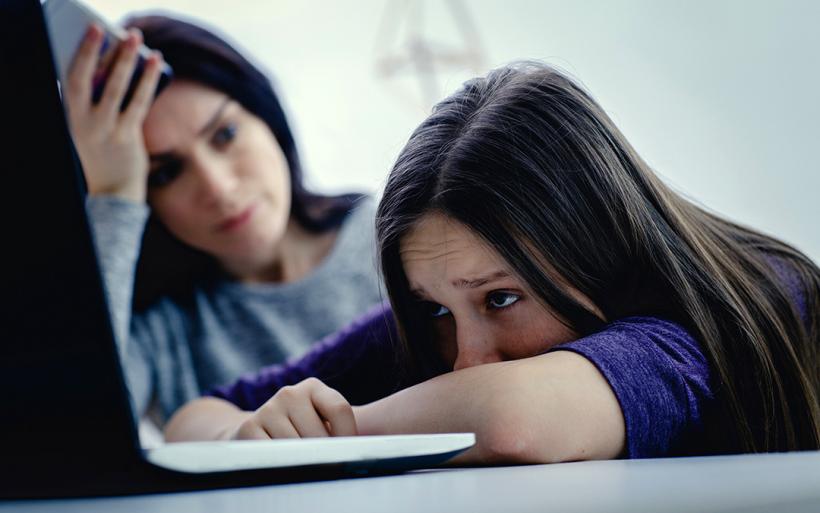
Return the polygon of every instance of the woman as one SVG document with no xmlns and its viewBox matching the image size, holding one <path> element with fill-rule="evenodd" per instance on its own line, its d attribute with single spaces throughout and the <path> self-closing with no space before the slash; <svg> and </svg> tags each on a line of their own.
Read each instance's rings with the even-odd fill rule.
<svg viewBox="0 0 820 513">
<path fill-rule="evenodd" d="M 211 387 L 258 367 L 260 362 L 275 363 L 304 353 L 312 342 L 338 329 L 381 299 L 373 249 L 373 201 L 360 195 L 328 197 L 306 191 L 296 146 L 283 111 L 268 80 L 230 45 L 202 28 L 170 18 L 153 16 L 129 19 L 130 35 L 119 49 L 98 104 L 92 101 L 91 86 L 102 42 L 100 28 L 92 27 L 78 52 L 65 90 L 69 119 L 89 188 L 88 209 L 95 233 L 126 372 L 137 412 L 142 414 L 154 398 L 165 416 Z M 143 34 L 146 45 L 161 52 L 174 71 L 174 80 L 153 100 L 161 58 L 158 52 L 150 57 L 133 95 L 120 113 Z"/>
<path fill-rule="evenodd" d="M 412 135 L 393 168 L 377 213 L 377 233 L 384 278 L 415 385 L 395 393 L 382 384 L 382 399 L 372 393 L 361 406 L 351 407 L 343 374 L 384 378 L 379 368 L 392 373 L 390 355 L 378 341 L 388 339 L 384 313 L 377 312 L 293 365 L 265 369 L 188 405 L 175 415 L 165 431 L 169 440 L 205 438 L 251 438 L 456 431 L 475 431 L 478 445 L 460 458 L 468 462 L 550 462 L 582 459 L 809 449 L 820 449 L 820 339 L 820 270 L 807 257 L 781 242 L 725 220 L 687 201 L 660 182 L 590 96 L 566 76 L 544 65 L 526 64 L 501 69 L 466 84 L 463 89 L 441 103 Z M 351 345 L 373 348 L 352 365 L 340 356 Z M 450 371 L 427 379 L 443 366 Z"/>
</svg>

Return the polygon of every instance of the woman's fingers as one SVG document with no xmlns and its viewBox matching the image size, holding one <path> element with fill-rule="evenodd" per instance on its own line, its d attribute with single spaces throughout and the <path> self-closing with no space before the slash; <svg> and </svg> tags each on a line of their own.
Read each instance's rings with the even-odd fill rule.
<svg viewBox="0 0 820 513">
<path fill-rule="evenodd" d="M 87 108 L 91 101 L 91 95 L 92 79 L 99 62 L 100 47 L 103 39 L 103 31 L 98 25 L 90 25 L 74 58 L 67 77 L 66 95 L 70 100 L 70 107 L 79 108 Z"/>
<path fill-rule="evenodd" d="M 100 58 L 101 45 L 104 35 L 99 27 L 92 26 L 76 57 L 69 78 L 65 98 L 71 130 L 91 195 L 110 195 L 137 202 L 144 202 L 146 198 L 146 178 L 149 168 L 149 160 L 145 147 L 141 128 L 146 112 L 135 112 L 135 117 L 128 119 L 121 117 L 120 108 L 135 69 L 137 50 L 141 37 L 133 31 L 118 48 L 109 50 Z M 93 106 L 92 91 L 100 66 L 104 66 L 103 71 L 110 71 L 99 104 Z M 138 120 L 136 114 L 143 115 Z"/>
<path fill-rule="evenodd" d="M 134 72 L 137 59 L 138 48 L 142 41 L 141 37 L 137 31 L 131 31 L 126 39 L 122 42 L 117 50 L 116 59 L 105 83 L 103 94 L 100 100 L 98 108 L 102 111 L 112 115 L 117 115 Z"/>
<path fill-rule="evenodd" d="M 127 122 L 132 121 L 142 123 L 152 103 L 161 72 L 161 64 L 162 60 L 159 52 L 155 52 L 146 60 L 143 71 L 133 95 L 123 115 L 123 119 Z"/>
</svg>

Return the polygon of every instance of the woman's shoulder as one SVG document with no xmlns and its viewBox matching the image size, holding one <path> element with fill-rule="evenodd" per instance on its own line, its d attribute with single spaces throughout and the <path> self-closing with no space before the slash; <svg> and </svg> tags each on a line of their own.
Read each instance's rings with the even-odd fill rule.
<svg viewBox="0 0 820 513">
<path fill-rule="evenodd" d="M 364 267 L 368 272 L 375 271 L 376 246 L 375 235 L 375 221 L 376 205 L 374 199 L 369 196 L 362 196 L 353 206 L 342 223 L 335 244 L 326 262 L 328 267 L 343 270 L 360 270 Z"/>
<path fill-rule="evenodd" d="M 364 195 L 355 201 L 342 224 L 342 230 L 352 226 L 358 228 L 367 227 L 372 234 L 375 228 L 375 224 L 376 204 L 375 199 L 371 196 Z"/>
</svg>

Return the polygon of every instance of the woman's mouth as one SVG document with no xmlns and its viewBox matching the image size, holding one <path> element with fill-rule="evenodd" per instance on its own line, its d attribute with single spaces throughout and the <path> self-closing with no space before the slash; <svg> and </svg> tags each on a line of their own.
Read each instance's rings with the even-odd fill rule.
<svg viewBox="0 0 820 513">
<path fill-rule="evenodd" d="M 255 205 L 251 205 L 235 215 L 226 218 L 218 224 L 217 231 L 222 232 L 227 232 L 234 231 L 248 222 L 251 218 L 255 209 Z"/>
</svg>

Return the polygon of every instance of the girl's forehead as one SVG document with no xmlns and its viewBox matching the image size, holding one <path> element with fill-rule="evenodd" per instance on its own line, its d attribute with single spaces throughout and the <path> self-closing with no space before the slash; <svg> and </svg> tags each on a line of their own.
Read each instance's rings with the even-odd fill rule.
<svg viewBox="0 0 820 513">
<path fill-rule="evenodd" d="M 441 213 L 430 213 L 422 217 L 400 241 L 399 250 L 402 261 L 406 268 L 433 264 L 438 265 L 445 264 L 466 270 L 473 267 L 480 267 L 484 265 L 498 265 L 503 262 L 499 255 L 467 226 Z"/>
<path fill-rule="evenodd" d="M 421 218 L 415 224 L 402 238 L 400 242 L 400 253 L 432 253 L 473 245 L 475 237 L 466 226 L 441 213 L 428 213 Z"/>
</svg>

